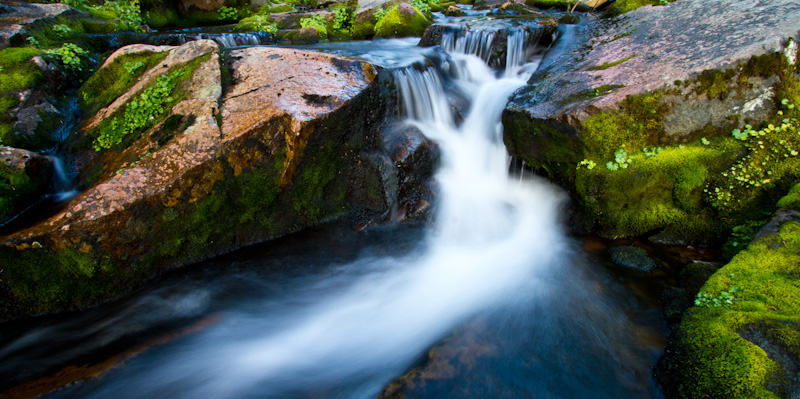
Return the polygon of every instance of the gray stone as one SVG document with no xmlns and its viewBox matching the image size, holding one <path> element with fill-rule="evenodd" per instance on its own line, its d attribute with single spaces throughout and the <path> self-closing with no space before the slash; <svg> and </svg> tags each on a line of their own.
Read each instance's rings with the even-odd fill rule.
<svg viewBox="0 0 800 399">
<path fill-rule="evenodd" d="M 373 17 L 376 11 L 380 9 L 386 9 L 399 4 L 403 1 L 401 0 L 359 0 L 355 18 L 357 22 L 365 21 L 374 19 Z"/>
<path fill-rule="evenodd" d="M 800 26 L 800 3 L 796 0 L 682 0 L 659 7 L 645 6 L 616 18 L 561 28 L 562 40 L 543 62 L 539 71 L 531 80 L 532 85 L 518 91 L 507 106 L 507 113 L 520 113 L 533 120 L 547 120 L 568 128 L 578 128 L 585 119 L 599 111 L 616 109 L 626 96 L 663 88 L 675 88 L 673 82 L 696 78 L 702 71 L 730 69 L 754 56 L 781 51 L 796 52 Z M 680 99 L 684 93 L 664 99 L 673 106 L 665 124 L 668 136 L 686 135 L 708 123 L 719 125 L 731 114 L 743 114 L 743 119 L 761 120 L 772 107 L 771 87 L 776 81 L 768 78 L 750 82 L 753 86 L 746 95 L 715 101 L 699 98 Z M 618 87 L 605 95 L 565 104 L 570 95 L 602 86 Z M 628 59 L 618 65 L 596 70 L 589 69 Z M 795 39 L 788 50 L 785 45 L 788 39 Z"/>
</svg>

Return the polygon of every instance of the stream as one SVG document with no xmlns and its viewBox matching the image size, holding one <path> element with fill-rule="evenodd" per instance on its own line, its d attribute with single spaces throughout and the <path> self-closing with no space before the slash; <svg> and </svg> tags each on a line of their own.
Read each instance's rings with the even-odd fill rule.
<svg viewBox="0 0 800 399">
<path fill-rule="evenodd" d="M 384 225 L 359 232 L 334 223 L 245 249 L 172 273 L 121 300 L 76 313 L 7 323 L 0 328 L 0 397 L 27 397 L 45 393 L 48 398 L 375 398 L 394 380 L 417 366 L 425 371 L 432 363 L 425 355 L 432 348 L 458 348 L 446 372 L 429 372 L 435 379 L 401 389 L 413 398 L 659 398 L 650 370 L 663 349 L 666 330 L 656 299 L 627 275 L 615 273 L 600 254 L 585 250 L 580 241 L 567 235 L 562 225 L 568 198 L 561 189 L 529 173 L 509 172 L 511 161 L 503 144 L 500 117 L 509 96 L 526 82 L 541 61 L 544 50 L 524 30 L 509 31 L 505 66 L 493 71 L 486 63 L 485 35 L 445 35 L 441 46 L 427 49 L 416 47 L 417 39 L 322 44 L 313 48 L 367 59 L 391 69 L 399 91 L 400 115 L 441 147 L 442 161 L 436 176 L 438 191 L 435 217 L 431 225 Z M 457 116 L 450 107 L 455 95 L 470 105 Z"/>
</svg>

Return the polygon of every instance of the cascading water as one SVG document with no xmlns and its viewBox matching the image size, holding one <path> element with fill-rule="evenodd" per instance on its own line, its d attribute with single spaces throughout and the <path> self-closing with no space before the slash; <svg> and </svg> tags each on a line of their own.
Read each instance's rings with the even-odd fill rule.
<svg viewBox="0 0 800 399">
<path fill-rule="evenodd" d="M 181 280 L 129 302 L 97 322 L 90 313 L 71 323 L 47 325 L 0 347 L 0 360 L 12 367 L 14 354 L 48 350 L 38 341 L 72 332 L 80 343 L 90 348 L 111 343 L 173 320 L 207 314 L 203 330 L 148 351 L 96 379 L 51 393 L 50 397 L 85 398 L 281 398 L 314 397 L 365 398 L 377 396 L 387 383 L 404 372 L 429 348 L 466 321 L 485 314 L 508 314 L 496 320 L 497 334 L 507 343 L 525 342 L 526 355 L 507 355 L 501 359 L 526 358 L 516 364 L 490 363 L 498 377 L 484 375 L 469 396 L 459 391 L 429 392 L 426 397 L 482 397 L 513 396 L 540 397 L 650 397 L 639 382 L 649 371 L 654 356 L 626 346 L 636 338 L 615 335 L 635 328 L 605 298 L 614 287 L 600 282 L 591 288 L 576 261 L 572 245 L 559 228 L 559 210 L 565 197 L 559 190 L 533 177 L 509 176 L 509 158 L 502 143 L 500 117 L 509 95 L 526 81 L 538 62 L 527 60 L 528 48 L 511 43 L 513 35 L 509 35 L 509 59 L 516 59 L 504 72 L 491 70 L 468 46 L 445 61 L 429 60 L 426 67 L 408 67 L 393 71 L 406 121 L 437 142 L 442 152 L 435 223 L 422 242 L 413 243 L 413 250 L 366 252 L 341 261 L 336 255 L 341 249 L 327 242 L 316 263 L 334 262 L 316 275 L 296 277 L 261 275 L 254 270 L 275 268 L 283 257 L 214 277 L 214 284 Z M 471 101 L 463 119 L 455 118 L 446 95 L 454 90 Z M 289 269 L 305 268 L 310 261 L 298 254 Z M 490 380 L 503 377 L 510 375 L 497 392 Z M 510 345 L 509 354 L 519 353 L 520 348 Z M 67 354 L 79 345 L 67 345 Z"/>
</svg>

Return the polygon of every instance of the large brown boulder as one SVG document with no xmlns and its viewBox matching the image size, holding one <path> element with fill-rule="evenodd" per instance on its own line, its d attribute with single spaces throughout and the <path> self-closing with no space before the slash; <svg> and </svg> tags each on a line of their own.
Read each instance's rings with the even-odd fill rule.
<svg viewBox="0 0 800 399">
<path fill-rule="evenodd" d="M 38 225 L 2 238 L 0 257 L 4 266 L 0 303 L 4 318 L 83 307 L 119 296 L 162 271 L 334 219 L 344 218 L 354 225 L 386 214 L 382 178 L 372 154 L 380 149 L 379 129 L 388 105 L 379 95 L 377 68 L 364 62 L 326 54 L 280 48 L 251 48 L 232 51 L 228 60 L 221 62 L 218 48 L 212 41 L 196 41 L 177 48 L 138 45 L 120 50 L 117 56 L 145 51 L 169 54 L 147 70 L 131 89 L 96 114 L 82 129 L 82 136 L 96 139 L 99 130 L 131 103 L 156 77 L 186 71 L 171 96 L 177 100 L 169 112 L 139 134 L 91 155 L 94 149 L 85 149 L 80 156 L 83 178 L 97 180 L 59 214 Z M 223 92 L 221 64 L 233 81 Z M 113 66 L 114 55 L 98 73 Z"/>
</svg>

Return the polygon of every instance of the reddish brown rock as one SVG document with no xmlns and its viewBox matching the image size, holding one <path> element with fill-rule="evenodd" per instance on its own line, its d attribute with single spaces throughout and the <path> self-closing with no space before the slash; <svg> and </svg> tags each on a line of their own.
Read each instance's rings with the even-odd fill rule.
<svg viewBox="0 0 800 399">
<path fill-rule="evenodd" d="M 196 41 L 177 48 L 130 47 L 119 51 L 170 51 L 166 59 L 144 75 L 155 75 L 184 59 L 203 59 L 173 96 L 184 98 L 171 109 L 170 116 L 143 133 L 140 138 L 122 150 L 105 150 L 99 158 L 104 170 L 102 177 L 57 215 L 40 224 L 1 239 L 0 262 L 11 262 L 14 266 L 6 267 L 2 283 L 9 295 L 0 294 L 0 309 L 13 309 L 5 317 L 83 307 L 119 296 L 161 271 L 338 218 L 347 217 L 356 222 L 383 215 L 386 209 L 381 177 L 370 155 L 379 148 L 378 129 L 388 107 L 379 94 L 376 68 L 364 62 L 326 54 L 279 48 L 251 48 L 233 51 L 225 65 L 233 79 L 223 98 L 218 47 L 211 41 Z M 84 133 L 125 103 L 148 79 L 144 79 L 85 125 Z M 173 115 L 183 125 L 161 147 L 155 143 Z"/>
</svg>

